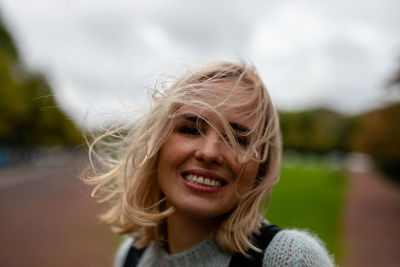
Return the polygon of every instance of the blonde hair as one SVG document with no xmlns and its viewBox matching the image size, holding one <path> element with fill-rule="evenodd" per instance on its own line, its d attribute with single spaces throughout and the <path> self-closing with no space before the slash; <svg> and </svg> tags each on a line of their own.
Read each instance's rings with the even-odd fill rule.
<svg viewBox="0 0 400 267">
<path fill-rule="evenodd" d="M 91 195 L 101 202 L 109 202 L 112 206 L 100 219 L 116 232 L 122 234 L 131 234 L 135 239 L 135 246 L 142 247 L 153 241 L 160 246 L 167 241 L 166 230 L 166 218 L 174 212 L 174 207 L 167 207 L 164 196 L 159 187 L 156 177 L 159 151 L 173 129 L 173 119 L 181 106 L 194 106 L 209 110 L 218 115 L 223 125 L 226 144 L 230 146 L 238 161 L 244 162 L 254 160 L 260 163 L 256 181 L 252 189 L 240 198 L 238 206 L 223 218 L 221 224 L 215 229 L 214 236 L 218 244 L 224 249 L 232 253 L 239 252 L 245 254 L 249 248 L 257 250 L 252 244 L 252 234 L 258 231 L 261 223 L 259 212 L 263 200 L 265 200 L 264 209 L 265 213 L 272 188 L 278 180 L 281 160 L 281 140 L 278 117 L 266 89 L 254 68 L 244 63 L 230 63 L 224 62 L 205 65 L 188 72 L 164 91 L 157 91 L 153 96 L 153 105 L 148 113 L 130 124 L 113 128 L 94 138 L 89 146 L 90 167 L 81 176 L 85 183 L 95 185 Z M 239 148 L 235 138 L 234 130 L 217 110 L 228 98 L 233 99 L 238 95 L 230 94 L 213 106 L 203 99 L 215 99 L 223 81 L 233 82 L 231 93 L 238 89 L 251 92 L 247 98 L 229 102 L 229 108 L 240 110 L 247 107 L 242 113 L 254 122 L 254 127 L 244 134 L 251 137 L 245 151 L 238 152 Z"/>
</svg>

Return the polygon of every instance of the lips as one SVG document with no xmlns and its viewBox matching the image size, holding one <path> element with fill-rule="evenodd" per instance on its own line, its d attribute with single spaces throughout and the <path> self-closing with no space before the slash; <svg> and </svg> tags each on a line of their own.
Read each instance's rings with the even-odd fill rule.
<svg viewBox="0 0 400 267">
<path fill-rule="evenodd" d="M 183 177 L 190 182 L 198 184 L 207 186 L 216 187 L 222 186 L 221 182 L 220 181 L 208 178 L 203 178 L 205 177 L 189 174 Z"/>
<path fill-rule="evenodd" d="M 228 183 L 221 177 L 213 173 L 207 172 L 208 171 L 196 170 L 189 170 L 191 171 L 186 171 L 182 173 L 182 177 L 183 177 L 185 181 L 189 182 L 189 183 L 205 187 L 214 188 L 220 188 Z"/>
</svg>

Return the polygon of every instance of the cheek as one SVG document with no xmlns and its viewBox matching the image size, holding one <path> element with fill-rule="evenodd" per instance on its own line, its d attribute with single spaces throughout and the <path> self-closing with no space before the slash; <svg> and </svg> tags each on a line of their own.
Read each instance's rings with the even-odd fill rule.
<svg viewBox="0 0 400 267">
<path fill-rule="evenodd" d="M 175 159 L 181 154 L 179 150 L 180 146 L 179 144 L 179 140 L 176 140 L 172 134 L 170 137 L 168 137 L 162 146 L 160 152 L 159 162 L 161 162 L 161 165 L 168 165 L 173 163 L 174 159 Z"/>
<path fill-rule="evenodd" d="M 173 134 L 169 137 L 168 137 L 161 148 L 158 161 L 158 165 L 157 172 L 159 179 L 168 179 L 175 175 L 178 170 L 179 166 L 187 159 L 188 155 L 187 147 L 177 135 Z"/>
<path fill-rule="evenodd" d="M 173 151 L 172 147 L 170 147 L 169 137 L 165 142 L 161 148 L 158 160 L 157 169 L 157 179 L 160 187 L 164 192 L 163 188 L 165 183 L 166 183 L 165 179 L 169 177 L 171 175 L 169 175 L 173 168 L 174 163 L 170 160 L 174 158 L 174 157 L 169 156 Z"/>
<path fill-rule="evenodd" d="M 241 192 L 246 192 L 250 190 L 254 186 L 258 172 L 258 171 L 260 164 L 256 162 L 252 161 L 241 166 L 241 173 L 239 183 L 239 189 L 240 189 L 244 190 Z"/>
</svg>

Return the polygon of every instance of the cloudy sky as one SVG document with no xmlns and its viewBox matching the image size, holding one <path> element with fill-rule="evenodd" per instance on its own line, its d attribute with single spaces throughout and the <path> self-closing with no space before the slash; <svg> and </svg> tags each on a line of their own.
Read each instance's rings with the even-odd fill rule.
<svg viewBox="0 0 400 267">
<path fill-rule="evenodd" d="M 305 108 L 325 106 L 347 113 L 356 113 L 382 105 L 393 98 L 384 88 L 387 81 L 400 65 L 400 15 L 400 0 L 341 0 L 331 1 L 309 0 L 270 0 L 241 1 L 231 0 L 204 0 L 200 1 L 180 0 L 102 0 L 0 0 L 0 12 L 14 37 L 28 67 L 43 72 L 49 80 L 59 103 L 73 118 L 80 122 L 84 120 L 90 125 L 124 114 L 143 106 L 147 98 L 147 88 L 153 87 L 155 81 L 174 76 L 186 68 L 203 62 L 244 58 L 254 63 L 264 80 L 277 107 L 284 110 L 297 110 Z"/>
</svg>

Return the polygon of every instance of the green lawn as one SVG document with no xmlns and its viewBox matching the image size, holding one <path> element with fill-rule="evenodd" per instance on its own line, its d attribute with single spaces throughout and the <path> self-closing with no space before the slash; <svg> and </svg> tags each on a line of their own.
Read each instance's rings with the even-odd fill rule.
<svg viewBox="0 0 400 267">
<path fill-rule="evenodd" d="M 325 161 L 321 158 L 309 157 L 296 157 L 284 158 L 281 174 L 281 179 L 273 190 L 267 214 L 267 219 L 272 223 L 285 228 L 291 228 L 306 229 L 320 237 L 325 243 L 330 253 L 335 255 L 337 261 L 340 243 L 340 226 L 346 177 L 344 173 Z"/>
</svg>

